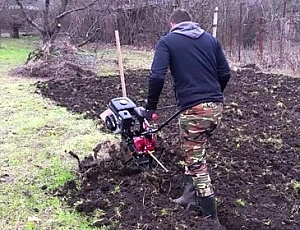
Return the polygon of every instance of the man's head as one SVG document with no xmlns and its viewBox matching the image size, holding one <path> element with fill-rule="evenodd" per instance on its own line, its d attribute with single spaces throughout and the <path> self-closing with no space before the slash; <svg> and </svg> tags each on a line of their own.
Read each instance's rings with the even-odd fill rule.
<svg viewBox="0 0 300 230">
<path fill-rule="evenodd" d="M 174 11 L 173 12 L 170 17 L 169 20 L 169 21 L 171 25 L 171 27 L 174 27 L 176 24 L 187 21 L 192 21 L 192 17 L 191 16 L 186 10 L 180 9 L 178 9 Z"/>
</svg>

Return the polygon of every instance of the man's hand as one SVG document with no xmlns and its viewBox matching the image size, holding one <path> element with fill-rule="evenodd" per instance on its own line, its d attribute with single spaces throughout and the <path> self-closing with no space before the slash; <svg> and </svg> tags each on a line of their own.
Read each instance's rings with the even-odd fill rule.
<svg viewBox="0 0 300 230">
<path fill-rule="evenodd" d="M 155 110 L 149 109 L 148 110 L 144 110 L 143 112 L 143 116 L 147 121 L 151 121 L 153 119 L 153 115 L 155 112 Z"/>
</svg>

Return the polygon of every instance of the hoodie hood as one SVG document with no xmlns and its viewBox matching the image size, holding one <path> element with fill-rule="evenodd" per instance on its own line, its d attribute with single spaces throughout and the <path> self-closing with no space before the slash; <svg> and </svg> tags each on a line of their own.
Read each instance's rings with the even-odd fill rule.
<svg viewBox="0 0 300 230">
<path fill-rule="evenodd" d="M 176 33 L 181 34 L 187 36 L 191 38 L 198 38 L 205 32 L 200 26 L 198 23 L 195 23 L 191 21 L 186 21 L 176 24 L 170 31 L 170 33 Z"/>
</svg>

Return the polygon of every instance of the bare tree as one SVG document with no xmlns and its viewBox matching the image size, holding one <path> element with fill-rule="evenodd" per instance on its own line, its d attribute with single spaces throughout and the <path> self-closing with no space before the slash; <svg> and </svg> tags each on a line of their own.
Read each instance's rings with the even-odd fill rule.
<svg viewBox="0 0 300 230">
<path fill-rule="evenodd" d="M 53 44 L 56 39 L 59 32 L 61 28 L 61 23 L 64 18 L 68 15 L 72 13 L 82 11 L 94 5 L 98 0 L 94 0 L 89 3 L 85 3 L 85 5 L 81 6 L 75 6 L 69 3 L 72 1 L 64 0 L 57 1 L 53 0 L 44 0 L 44 4 L 42 8 L 42 23 L 38 23 L 33 20 L 27 12 L 26 9 L 21 0 L 15 0 L 26 20 L 29 24 L 39 31 L 42 37 L 43 43 L 48 43 Z M 52 7 L 55 9 L 54 16 L 51 15 L 50 9 Z"/>
<path fill-rule="evenodd" d="M 300 0 L 179 0 L 90 0 L 82 1 L 60 0 L 0 0 L 0 7 L 14 4 L 13 10 L 17 9 L 19 13 L 8 14 L 4 19 L 0 12 L 0 29 L 2 21 L 15 23 L 10 25 L 10 29 L 15 27 L 16 35 L 21 22 L 22 24 L 20 28 L 24 28 L 24 21 L 39 32 L 45 44 L 54 43 L 59 35 L 70 38 L 71 42 L 80 46 L 84 45 L 90 42 L 114 42 L 114 31 L 119 30 L 121 44 L 142 45 L 153 45 L 163 35 L 169 32 L 168 18 L 175 8 L 186 8 L 192 15 L 194 21 L 200 23 L 201 27 L 211 33 L 213 13 L 215 6 L 219 8 L 219 15 L 217 37 L 233 59 L 242 55 L 242 62 L 246 52 L 251 51 L 253 55 L 262 54 L 272 56 L 269 62 L 271 66 L 278 59 L 279 54 L 283 57 L 287 57 L 288 47 L 299 46 L 300 38 Z M 39 9 L 36 17 L 31 11 L 34 5 Z"/>
<path fill-rule="evenodd" d="M 19 38 L 19 31 L 20 27 L 24 24 L 24 21 L 22 17 L 16 10 L 10 9 L 11 5 L 11 1 L 7 0 L 2 0 L 4 1 L 0 1 L 0 9 L 1 21 L 0 26 L 1 24 L 1 29 L 10 30 L 11 32 L 11 36 L 14 38 Z"/>
</svg>

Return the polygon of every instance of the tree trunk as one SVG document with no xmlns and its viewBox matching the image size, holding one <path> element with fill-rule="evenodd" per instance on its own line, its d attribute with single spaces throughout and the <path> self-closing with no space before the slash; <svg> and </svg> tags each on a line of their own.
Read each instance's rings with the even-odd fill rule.
<svg viewBox="0 0 300 230">
<path fill-rule="evenodd" d="M 20 38 L 19 31 L 19 26 L 15 25 L 12 26 L 12 30 L 11 37 L 14 38 Z"/>
</svg>

